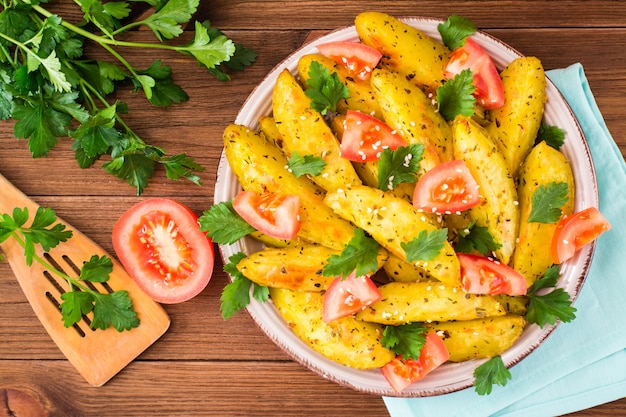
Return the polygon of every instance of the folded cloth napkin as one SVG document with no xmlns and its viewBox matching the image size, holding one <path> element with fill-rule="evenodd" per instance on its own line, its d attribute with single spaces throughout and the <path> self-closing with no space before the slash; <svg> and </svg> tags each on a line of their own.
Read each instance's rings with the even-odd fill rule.
<svg viewBox="0 0 626 417">
<path fill-rule="evenodd" d="M 581 64 L 573 64 L 569 68 L 547 71 L 547 75 L 561 92 L 577 117 L 586 137 L 595 164 L 600 198 L 600 210 L 613 226 L 598 239 L 594 257 L 587 279 L 574 305 L 578 309 L 576 320 L 559 325 L 544 343 L 518 364 L 511 368 L 512 379 L 503 387 L 496 385 L 490 395 L 480 396 L 471 388 L 442 396 L 419 398 L 383 398 L 391 417 L 468 416 L 555 416 L 577 411 L 621 398 L 626 396 L 626 332 L 623 325 L 626 314 L 626 261 L 623 253 L 626 248 L 626 196 L 624 192 L 626 184 L 626 165 L 619 149 L 611 137 L 594 99 Z"/>
</svg>

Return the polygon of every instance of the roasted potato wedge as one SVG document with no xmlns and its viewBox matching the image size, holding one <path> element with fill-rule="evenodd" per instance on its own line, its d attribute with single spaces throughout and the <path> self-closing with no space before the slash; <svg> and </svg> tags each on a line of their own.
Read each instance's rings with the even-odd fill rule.
<svg viewBox="0 0 626 417">
<path fill-rule="evenodd" d="M 525 317 L 514 315 L 501 316 L 462 321 L 432 323 L 427 326 L 435 330 L 442 339 L 450 354 L 449 362 L 460 362 L 475 359 L 490 358 L 498 355 L 509 349 L 522 333 L 525 325 Z"/>
<path fill-rule="evenodd" d="M 328 191 L 356 184 L 362 183 L 349 160 L 341 157 L 340 152 L 340 144 L 321 114 L 310 107 L 310 100 L 305 94 L 301 86 L 295 78 L 288 70 L 284 70 L 279 75 L 273 90 L 272 100 L 273 113 L 277 128 L 283 139 L 284 150 L 289 157 L 295 151 L 301 156 L 312 155 L 320 157 L 326 162 L 326 166 L 322 173 L 311 179 Z"/>
<path fill-rule="evenodd" d="M 490 114 L 490 122 L 486 128 L 492 138 L 496 140 L 498 147 L 503 155 L 512 174 L 515 175 L 524 159 L 532 148 L 542 121 L 546 96 L 546 78 L 541 61 L 537 57 L 528 56 L 518 58 L 511 62 L 501 73 L 506 101 L 502 107 L 492 110 Z"/>
<path fill-rule="evenodd" d="M 532 195 L 541 186 L 546 186 L 553 182 L 558 183 L 565 182 L 568 187 L 567 201 L 561 209 L 563 215 L 569 215 L 573 213 L 575 188 L 572 170 L 565 156 L 559 151 L 551 147 L 544 142 L 540 142 L 533 148 L 520 169 L 518 190 L 520 207 L 520 218 L 519 237 L 512 261 L 512 267 L 525 276 L 528 288 L 544 274 L 547 268 L 552 265 L 551 248 L 552 237 L 556 228 L 556 223 L 527 222 L 532 210 Z"/>
<path fill-rule="evenodd" d="M 392 282 L 378 287 L 383 298 L 355 315 L 358 319 L 370 322 L 391 325 L 397 325 L 414 322 L 465 320 L 504 315 L 506 311 L 503 305 L 493 296 L 467 294 L 457 287 L 448 286 L 441 283 L 421 282 Z"/>
<path fill-rule="evenodd" d="M 371 83 L 381 107 L 385 121 L 392 129 L 396 129 L 409 144 L 418 143 L 424 145 L 424 152 L 420 164 L 418 177 L 436 166 L 453 158 L 452 135 L 450 127 L 441 114 L 437 112 L 430 99 L 418 88 L 412 85 L 403 74 L 396 71 L 380 68 L 373 71 L 371 75 Z"/>
<path fill-rule="evenodd" d="M 301 83 L 306 90 L 309 77 L 309 69 L 312 62 L 316 62 L 327 68 L 330 73 L 336 73 L 340 79 L 349 91 L 349 98 L 340 100 L 337 104 L 337 111 L 342 114 L 346 113 L 348 109 L 360 111 L 378 118 L 382 120 L 382 114 L 369 80 L 363 80 L 353 76 L 345 66 L 339 64 L 335 61 L 320 54 L 308 54 L 300 58 L 298 62 L 298 74 Z"/>
<path fill-rule="evenodd" d="M 419 212 L 407 201 L 371 187 L 365 186 L 355 186 L 347 189 L 338 190 L 328 193 L 324 201 L 330 207 L 339 215 L 369 233 L 377 242 L 391 253 L 406 261 L 406 254 L 401 243 L 407 243 L 418 237 L 423 230 L 428 233 L 440 229 L 437 225 L 431 222 L 426 216 Z M 443 247 L 435 258 L 427 261 L 416 261 L 415 265 L 431 276 L 448 285 L 453 286 L 460 286 L 460 266 L 455 251 L 446 239 Z"/>
<path fill-rule="evenodd" d="M 459 159 L 464 161 L 478 184 L 481 195 L 481 204 L 470 208 L 470 217 L 477 221 L 478 225 L 486 227 L 495 241 L 501 245 L 500 249 L 496 250 L 496 256 L 501 262 L 508 264 L 514 251 L 519 227 L 519 211 L 517 191 L 514 181 L 504 158 L 491 138 L 487 134 L 483 128 L 470 118 L 463 116 L 457 116 L 453 122 L 454 152 L 455 159 Z"/>
<path fill-rule="evenodd" d="M 383 366 L 395 357 L 394 353 L 381 345 L 380 340 L 382 336 L 383 327 L 377 324 L 360 321 L 351 316 L 346 317 L 327 323 L 322 320 L 323 293 L 319 292 L 303 292 L 284 289 L 270 288 L 270 296 L 278 310 L 294 333 L 314 350 L 326 357 L 340 364 L 357 369 L 376 369 Z"/>
<path fill-rule="evenodd" d="M 439 282 L 429 277 L 429 275 L 422 270 L 411 263 L 407 262 L 393 254 L 389 254 L 388 258 L 383 267 L 384 270 L 390 280 L 398 282 L 424 282 L 428 281 Z"/>
<path fill-rule="evenodd" d="M 294 194 L 300 197 L 300 213 L 301 227 L 298 237 L 306 241 L 316 243 L 340 250 L 354 237 L 354 226 L 336 214 L 324 204 L 323 197 L 324 191 L 305 177 L 297 178 L 285 168 L 287 161 L 281 150 L 257 133 L 244 126 L 232 124 L 226 127 L 223 137 L 225 155 L 233 172 L 244 189 L 261 194 L 267 191 L 275 193 Z"/>
<path fill-rule="evenodd" d="M 358 14 L 354 21 L 358 35 L 363 43 L 379 50 L 384 55 L 379 65 L 403 72 L 403 76 L 411 80 L 418 87 L 428 93 L 435 93 L 437 87 L 445 81 L 444 69 L 449 59 L 450 50 L 446 46 L 417 29 L 385 13 L 369 11 Z"/>
<path fill-rule="evenodd" d="M 278 288 L 284 288 L 297 291 L 319 291 L 326 290 L 335 277 L 322 277 L 322 270 L 331 255 L 339 255 L 340 251 L 317 245 L 308 245 L 292 246 L 284 248 L 273 248 L 269 247 L 249 255 L 237 264 L 237 269 L 250 280 L 260 285 Z M 377 259 L 379 269 L 383 266 L 388 256 L 387 251 L 380 247 Z"/>
</svg>

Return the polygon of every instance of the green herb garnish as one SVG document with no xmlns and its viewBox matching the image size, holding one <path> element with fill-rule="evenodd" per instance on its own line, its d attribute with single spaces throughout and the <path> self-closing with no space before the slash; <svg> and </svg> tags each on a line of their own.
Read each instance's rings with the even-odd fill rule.
<svg viewBox="0 0 626 417">
<path fill-rule="evenodd" d="M 401 241 L 401 248 L 405 251 L 407 262 L 424 261 L 429 261 L 433 259 L 437 256 L 447 240 L 448 232 L 447 227 L 429 232 L 425 230 L 420 231 L 417 237 L 407 243 Z"/>
<path fill-rule="evenodd" d="M 416 174 L 419 168 L 423 153 L 424 148 L 422 144 L 410 144 L 412 145 L 398 147 L 396 150 L 384 149 L 378 162 L 378 188 L 385 191 L 393 189 L 403 182 L 414 183 L 417 179 Z"/>
<path fill-rule="evenodd" d="M 378 256 L 379 245 L 374 239 L 367 237 L 362 229 L 356 228 L 354 236 L 347 244 L 339 255 L 331 255 L 328 260 L 327 264 L 322 268 L 322 276 L 340 276 L 345 278 L 354 272 L 356 277 L 363 276 L 377 270 L 378 266 L 377 256 Z"/>
<path fill-rule="evenodd" d="M 474 383 L 475 391 L 480 395 L 487 395 L 491 393 L 493 385 L 497 384 L 504 387 L 508 381 L 512 378 L 510 371 L 506 367 L 500 355 L 497 356 L 493 357 L 475 369 L 474 374 L 475 379 Z"/>
<path fill-rule="evenodd" d="M 451 121 L 458 115 L 473 116 L 476 99 L 473 95 L 475 91 L 472 72 L 470 69 L 465 69 L 447 81 L 437 89 L 437 96 L 438 110 L 447 121 Z"/>
<path fill-rule="evenodd" d="M 247 235 L 257 230 L 245 221 L 234 209 L 232 205 L 232 201 L 227 201 L 212 205 L 209 210 L 204 211 L 202 215 L 198 218 L 199 230 L 206 233 L 216 244 L 232 244 Z"/>
<path fill-rule="evenodd" d="M 221 302 L 220 309 L 223 319 L 227 320 L 240 310 L 246 307 L 250 302 L 250 288 L 253 287 L 252 295 L 257 301 L 266 302 L 269 298 L 269 288 L 264 286 L 259 285 L 251 281 L 242 274 L 236 267 L 239 262 L 247 256 L 242 251 L 229 257 L 229 263 L 224 266 L 224 271 L 233 277 L 233 281 L 225 286 L 220 298 Z"/>
<path fill-rule="evenodd" d="M 294 176 L 298 177 L 305 175 L 317 176 L 323 171 L 326 166 L 326 162 L 321 157 L 310 155 L 301 156 L 297 152 L 293 152 L 287 164 L 287 169 L 294 174 Z"/>
<path fill-rule="evenodd" d="M 535 323 L 542 328 L 547 324 L 554 325 L 557 319 L 563 322 L 569 322 L 575 319 L 575 312 L 578 310 L 572 306 L 572 302 L 569 294 L 563 288 L 555 288 L 560 275 L 559 270 L 559 266 L 553 264 L 546 272 L 543 277 L 536 281 L 531 287 L 528 292 L 529 303 L 526 318 L 529 323 Z M 538 294 L 538 291 L 546 288 L 553 288 L 553 290 L 544 294 Z"/>
<path fill-rule="evenodd" d="M 421 323 L 414 322 L 396 326 L 386 326 L 383 332 L 383 336 L 380 341 L 383 346 L 393 351 L 397 355 L 401 355 L 403 359 L 409 359 L 418 360 L 422 349 L 426 341 L 425 333 L 426 335 L 427 328 Z"/>
<path fill-rule="evenodd" d="M 453 14 L 443 23 L 438 25 L 437 29 L 441 36 L 443 43 L 451 50 L 453 50 L 464 45 L 465 39 L 469 36 L 476 32 L 476 28 L 473 22 L 465 17 Z"/>
<path fill-rule="evenodd" d="M 534 222 L 550 224 L 558 221 L 562 214 L 561 207 L 568 201 L 568 184 L 564 182 L 552 182 L 548 184 L 539 186 L 534 192 L 532 196 L 532 209 L 527 222 Z"/>
<path fill-rule="evenodd" d="M 311 107 L 325 116 L 328 111 L 336 112 L 336 107 L 339 100 L 349 98 L 349 91 L 335 72 L 331 74 L 330 71 L 318 62 L 314 61 L 310 65 L 308 74 L 309 78 L 305 83 L 309 88 L 305 89 L 305 93 L 311 100 Z"/>
</svg>

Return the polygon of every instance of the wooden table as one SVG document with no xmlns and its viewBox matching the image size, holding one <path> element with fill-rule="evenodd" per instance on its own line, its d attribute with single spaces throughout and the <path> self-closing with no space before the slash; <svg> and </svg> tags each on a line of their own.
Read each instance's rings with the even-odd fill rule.
<svg viewBox="0 0 626 417">
<path fill-rule="evenodd" d="M 168 181 L 160 170 L 143 195 L 136 198 L 134 189 L 106 174 L 99 166 L 82 170 L 75 165 L 70 140 L 63 140 L 47 158 L 32 160 L 25 141 L 13 138 L 13 122 L 0 122 L 0 172 L 39 203 L 53 208 L 66 220 L 113 254 L 110 234 L 114 223 L 123 212 L 142 198 L 158 196 L 177 198 L 199 214 L 211 207 L 224 127 L 234 119 L 243 101 L 268 71 L 302 43 L 331 29 L 351 24 L 357 12 L 379 9 L 396 16 L 419 15 L 444 19 L 453 12 L 471 18 L 477 26 L 498 37 L 525 54 L 539 56 L 547 69 L 564 67 L 575 62 L 582 62 L 599 106 L 622 152 L 626 152 L 626 114 L 623 107 L 626 94 L 626 3 L 618 1 L 443 1 L 311 1 L 213 0 L 202 3 L 197 18 L 208 19 L 235 40 L 259 52 L 256 64 L 226 83 L 219 82 L 188 59 L 172 53 L 138 53 L 124 50 L 124 56 L 138 67 L 146 67 L 158 57 L 173 68 L 175 79 L 190 95 L 190 101 L 167 109 L 152 108 L 138 95 L 122 91 L 117 97 L 128 102 L 131 110 L 125 119 L 141 137 L 174 153 L 186 152 L 207 169 L 202 175 L 204 186 Z M 164 306 L 173 320 L 169 332 L 102 388 L 90 388 L 70 365 L 41 326 L 22 293 L 7 263 L 0 263 L 0 399 L 0 416 L 9 415 L 4 398 L 8 389 L 21 391 L 41 403 L 51 416 L 166 415 L 264 416 L 271 415 L 355 415 L 382 416 L 388 414 L 381 398 L 352 391 L 325 380 L 296 363 L 269 341 L 244 311 L 225 322 L 219 314 L 220 296 L 227 279 L 218 255 L 212 280 L 203 293 L 187 303 Z M 626 415 L 626 398 L 575 415 Z M 74 21 L 80 18 L 72 2 L 54 4 L 62 16 Z M 140 30 L 131 34 L 128 39 L 152 41 L 151 31 Z M 100 49 L 89 48 L 94 57 L 106 56 Z"/>
</svg>

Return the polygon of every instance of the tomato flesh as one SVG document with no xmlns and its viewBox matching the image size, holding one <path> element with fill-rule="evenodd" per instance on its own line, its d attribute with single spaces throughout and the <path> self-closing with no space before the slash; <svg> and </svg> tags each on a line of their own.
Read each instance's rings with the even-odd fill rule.
<svg viewBox="0 0 626 417">
<path fill-rule="evenodd" d="M 402 391 L 414 382 L 423 378 L 432 371 L 444 363 L 449 359 L 450 355 L 444 343 L 435 332 L 431 332 L 426 335 L 426 341 L 420 352 L 420 356 L 417 360 L 411 359 L 403 359 L 400 355 L 393 359 L 381 369 L 382 374 L 396 392 Z"/>
<path fill-rule="evenodd" d="M 473 76 L 473 81 L 475 89 L 474 95 L 479 104 L 487 110 L 501 107 L 505 101 L 504 91 L 501 78 L 496 67 L 491 58 L 478 43 L 471 38 L 466 38 L 464 45 L 451 52 L 449 61 L 444 70 L 446 78 L 450 79 L 465 69 L 471 69 Z"/>
<path fill-rule="evenodd" d="M 290 240 L 294 238 L 300 230 L 299 201 L 299 197 L 295 195 L 285 194 L 279 194 L 267 192 L 260 195 L 250 191 L 240 191 L 233 201 L 233 208 L 242 218 L 257 230 L 269 236 L 285 240 Z"/>
<path fill-rule="evenodd" d="M 200 293 L 207 285 L 212 275 L 214 260 L 214 250 L 211 240 L 203 233 L 199 231 L 196 215 L 187 207 L 175 201 L 162 198 L 153 198 L 141 202 L 133 206 L 122 215 L 114 227 L 112 235 L 114 249 L 120 261 L 129 274 L 146 293 L 155 301 L 168 304 L 186 301 Z"/>
<path fill-rule="evenodd" d="M 448 214 L 465 210 L 477 205 L 480 203 L 479 187 L 465 163 L 461 160 L 453 160 L 439 165 L 429 171 L 422 176 L 416 185 L 413 196 L 413 205 L 416 209 L 441 214 Z"/>
<path fill-rule="evenodd" d="M 505 294 L 513 296 L 524 295 L 527 293 L 526 279 L 523 275 L 506 265 L 487 257 L 462 253 L 458 253 L 457 256 L 460 262 L 461 274 L 461 284 L 464 291 L 471 294 Z"/>
<path fill-rule="evenodd" d="M 322 311 L 322 317 L 325 322 L 329 322 L 344 317 L 357 313 L 381 299 L 382 295 L 371 279 L 367 276 L 356 277 L 354 272 L 344 278 L 340 277 L 336 277 L 329 286 L 324 295 Z"/>
<path fill-rule="evenodd" d="M 318 45 L 317 48 L 321 54 L 329 58 L 346 67 L 349 71 L 357 76 L 360 80 L 365 80 L 369 79 L 371 73 L 382 57 L 382 54 L 376 49 L 358 42 L 342 41 L 330 42 Z"/>
<path fill-rule="evenodd" d="M 401 146 L 405 146 L 407 143 L 400 135 L 385 123 L 374 117 L 358 111 L 348 110 L 344 119 L 343 130 L 340 148 L 342 157 L 355 162 L 359 162 L 378 161 L 383 150 L 388 148 L 394 150 Z"/>
<path fill-rule="evenodd" d="M 611 229 L 611 225 L 596 207 L 591 207 L 566 217 L 562 219 L 558 222 L 554 233 L 551 247 L 552 259 L 555 264 L 560 264 L 574 256 L 575 252 L 587 244 L 598 238 L 602 233 Z"/>
</svg>

